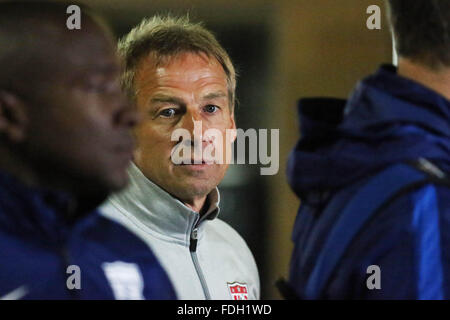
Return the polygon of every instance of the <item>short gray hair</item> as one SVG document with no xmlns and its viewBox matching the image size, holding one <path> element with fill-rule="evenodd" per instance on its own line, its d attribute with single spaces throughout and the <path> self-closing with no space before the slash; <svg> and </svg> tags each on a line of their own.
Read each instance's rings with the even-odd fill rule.
<svg viewBox="0 0 450 320">
<path fill-rule="evenodd" d="M 229 56 L 225 50 L 219 43 L 213 34 L 200 23 L 195 23 L 191 22 L 188 16 L 179 17 L 167 16 L 159 16 L 157 15 L 149 19 L 145 19 L 125 36 L 119 40 L 118 47 L 119 54 L 123 60 L 125 69 L 122 78 L 122 85 L 124 89 L 133 100 L 136 96 L 136 91 L 134 87 L 134 83 L 136 71 L 136 67 L 143 57 L 153 53 L 155 58 L 155 63 L 157 66 L 167 63 L 173 58 L 182 53 L 188 52 L 197 53 L 205 53 L 209 58 L 214 58 L 220 63 L 224 70 L 226 75 L 231 108 L 233 109 L 235 104 L 236 72 Z"/>
</svg>

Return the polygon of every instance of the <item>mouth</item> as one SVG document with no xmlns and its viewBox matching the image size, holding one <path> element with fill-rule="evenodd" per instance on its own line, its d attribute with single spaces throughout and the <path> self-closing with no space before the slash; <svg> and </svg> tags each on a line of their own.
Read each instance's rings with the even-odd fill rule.
<svg viewBox="0 0 450 320">
<path fill-rule="evenodd" d="M 202 170 L 214 164 L 215 163 L 204 161 L 204 160 L 200 163 L 194 163 L 193 159 L 190 161 L 186 161 L 186 163 L 182 163 L 175 166 L 180 167 L 190 170 Z"/>
<path fill-rule="evenodd" d="M 115 148 L 115 152 L 114 153 L 117 157 L 119 159 L 120 163 L 126 165 L 127 167 L 132 160 L 133 160 L 134 148 L 134 143 L 126 143 Z"/>
<path fill-rule="evenodd" d="M 128 150 L 126 151 L 121 151 L 116 153 L 116 155 L 118 158 L 120 164 L 126 167 L 128 167 L 130 163 L 133 159 L 133 152 Z"/>
<path fill-rule="evenodd" d="M 186 164 L 184 165 L 179 165 L 180 168 L 188 172 L 203 172 L 211 166 L 208 164 Z"/>
</svg>

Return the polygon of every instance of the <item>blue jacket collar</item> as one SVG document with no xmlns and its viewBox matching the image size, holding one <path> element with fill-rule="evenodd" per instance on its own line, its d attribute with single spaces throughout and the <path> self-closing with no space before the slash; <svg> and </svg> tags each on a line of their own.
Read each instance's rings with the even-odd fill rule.
<svg viewBox="0 0 450 320">
<path fill-rule="evenodd" d="M 375 126 L 397 123 L 399 124 L 404 123 L 413 124 L 435 133 L 446 137 L 450 137 L 450 101 L 436 92 L 412 80 L 397 75 L 397 68 L 391 65 L 382 65 L 376 73 L 368 77 L 359 83 L 347 103 L 345 110 L 345 119 L 341 126 L 342 130 L 350 132 L 359 131 Z"/>
<path fill-rule="evenodd" d="M 74 226 L 74 221 L 70 221 L 66 218 L 73 215 L 78 201 L 72 196 L 66 193 L 42 188 L 31 187 L 24 184 L 19 181 L 14 177 L 4 171 L 0 171 L 0 227 L 7 230 L 12 233 L 19 233 L 31 237 L 40 237 L 48 241 L 61 241 L 66 238 L 68 231 Z M 78 219 L 77 223 L 83 219 Z"/>
<path fill-rule="evenodd" d="M 347 102 L 337 99 L 301 99 L 298 108 L 301 125 L 301 138 L 289 158 L 287 172 L 290 185 L 297 194 L 304 199 L 306 195 L 313 195 L 328 190 L 337 189 L 386 166 L 398 162 L 417 159 L 421 157 L 429 159 L 446 171 L 450 171 L 450 102 L 439 94 L 411 80 L 398 76 L 395 67 L 384 65 L 376 72 L 359 83 Z"/>
</svg>

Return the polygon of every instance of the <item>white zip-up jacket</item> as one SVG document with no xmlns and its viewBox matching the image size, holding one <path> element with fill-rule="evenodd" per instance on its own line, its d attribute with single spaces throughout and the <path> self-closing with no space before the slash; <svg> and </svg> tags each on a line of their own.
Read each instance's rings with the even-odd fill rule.
<svg viewBox="0 0 450 320">
<path fill-rule="evenodd" d="M 205 214 L 201 216 L 145 177 L 133 163 L 129 169 L 130 183 L 127 189 L 110 197 L 100 210 L 103 215 L 123 225 L 138 236 L 148 244 L 168 274 L 177 294 L 178 298 L 183 300 L 190 299 L 196 300 L 205 299 L 223 300 L 232 299 L 260 299 L 260 287 L 258 271 L 254 258 L 245 242 L 239 234 L 225 222 L 217 218 L 219 211 L 219 193 L 217 188 L 208 195 L 209 209 Z"/>
</svg>

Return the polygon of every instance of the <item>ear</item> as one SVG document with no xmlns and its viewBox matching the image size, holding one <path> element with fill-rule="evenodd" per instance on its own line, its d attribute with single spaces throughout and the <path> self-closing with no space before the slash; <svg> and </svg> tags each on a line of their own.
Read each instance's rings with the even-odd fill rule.
<svg viewBox="0 0 450 320">
<path fill-rule="evenodd" d="M 28 123 L 28 119 L 26 110 L 26 106 L 20 98 L 14 94 L 4 90 L 0 90 L 0 134 L 6 137 L 10 142 L 15 143 L 20 143 L 25 139 L 26 135 L 26 131 Z"/>
<path fill-rule="evenodd" d="M 230 114 L 231 124 L 230 128 L 228 129 L 232 130 L 231 133 L 231 143 L 232 143 L 236 140 L 237 136 L 236 126 L 234 112 L 234 107 Z"/>
</svg>

